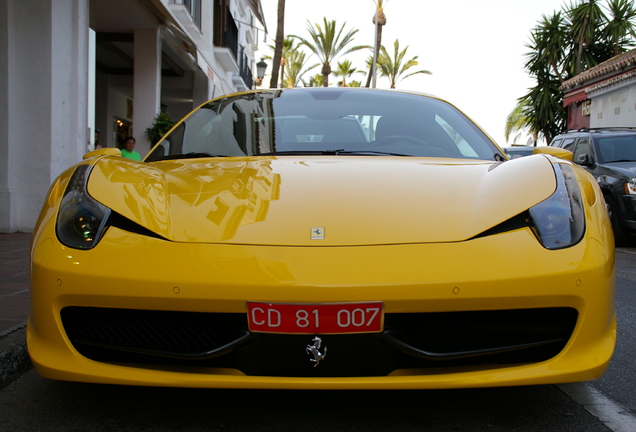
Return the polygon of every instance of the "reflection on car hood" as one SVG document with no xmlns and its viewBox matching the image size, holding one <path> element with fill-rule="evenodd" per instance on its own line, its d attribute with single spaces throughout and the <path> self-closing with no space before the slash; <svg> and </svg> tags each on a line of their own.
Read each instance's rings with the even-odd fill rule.
<svg viewBox="0 0 636 432">
<path fill-rule="evenodd" d="M 166 238 L 175 241 L 264 245 L 318 246 L 374 245 L 383 244 L 461 241 L 472 237 L 524 211 L 553 194 L 556 184 L 551 163 L 546 157 L 538 155 L 500 163 L 444 159 L 333 156 L 317 157 L 258 157 L 180 160 L 148 164 L 112 157 L 102 158 L 92 171 L 88 188 L 93 197 L 115 211 Z"/>
</svg>

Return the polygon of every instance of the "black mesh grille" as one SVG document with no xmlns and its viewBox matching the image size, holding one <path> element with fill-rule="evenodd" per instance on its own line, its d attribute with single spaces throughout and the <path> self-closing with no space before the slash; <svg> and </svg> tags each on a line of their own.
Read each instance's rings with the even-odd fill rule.
<svg viewBox="0 0 636 432">
<path fill-rule="evenodd" d="M 542 361 L 557 354 L 568 341 L 574 328 L 578 314 L 574 308 L 547 308 L 515 310 L 455 312 L 416 314 L 402 314 L 387 316 L 384 330 L 394 332 L 402 340 L 415 348 L 438 355 L 434 363 L 454 363 L 465 364 L 489 362 L 496 358 L 496 362 L 513 363 L 522 363 Z M 490 355 L 480 355 L 482 351 L 488 352 L 495 351 Z"/>
<path fill-rule="evenodd" d="M 241 314 L 217 314 L 182 312 L 72 307 L 66 307 L 61 312 L 63 324 L 68 336 L 81 352 L 85 351 L 146 352 L 150 353 L 154 352 L 163 357 L 187 357 L 225 345 L 246 332 L 247 324 L 245 316 Z"/>
<path fill-rule="evenodd" d="M 566 344 L 575 326 L 578 314 L 575 309 L 563 308 L 435 313 L 385 314 L 385 331 L 397 336 L 408 345 L 422 351 L 451 355 L 440 359 L 424 358 L 387 342 L 381 334 L 340 335 L 321 335 L 328 352 L 327 358 L 315 369 L 305 350 L 313 337 L 305 335 L 256 334 L 245 344 L 223 355 L 195 360 L 186 357 L 225 345 L 245 334 L 247 327 L 245 314 L 200 313 L 68 307 L 62 310 L 62 320 L 66 333 L 76 349 L 83 355 L 96 361 L 144 364 L 151 364 L 155 367 L 179 365 L 235 368 L 248 375 L 277 376 L 383 376 L 399 369 L 423 369 L 422 373 L 434 368 L 471 367 L 484 369 L 544 361 L 558 354 Z M 455 355 L 451 354 L 488 350 L 488 355 Z M 526 348 L 506 349 L 521 346 Z"/>
</svg>

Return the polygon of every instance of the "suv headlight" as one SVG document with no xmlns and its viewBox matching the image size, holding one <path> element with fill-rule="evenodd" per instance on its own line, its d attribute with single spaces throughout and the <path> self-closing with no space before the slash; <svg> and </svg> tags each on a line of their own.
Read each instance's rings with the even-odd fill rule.
<svg viewBox="0 0 636 432">
<path fill-rule="evenodd" d="M 532 229 L 543 246 L 548 249 L 559 249 L 568 247 L 577 243 L 582 239 L 585 229 L 585 218 L 582 199 L 576 178 L 571 166 L 563 164 L 553 164 L 557 182 L 556 191 L 547 199 L 533 207 L 529 210 Z"/>
<path fill-rule="evenodd" d="M 97 244 L 103 233 L 110 211 L 109 209 L 92 198 L 88 193 L 86 187 L 92 165 L 80 165 L 72 175 L 64 193 L 58 214 L 56 228 L 58 239 L 67 246 L 78 249 L 91 249 Z"/>
<path fill-rule="evenodd" d="M 631 178 L 628 182 L 624 184 L 625 192 L 627 194 L 632 195 L 636 195 L 636 178 Z"/>
</svg>

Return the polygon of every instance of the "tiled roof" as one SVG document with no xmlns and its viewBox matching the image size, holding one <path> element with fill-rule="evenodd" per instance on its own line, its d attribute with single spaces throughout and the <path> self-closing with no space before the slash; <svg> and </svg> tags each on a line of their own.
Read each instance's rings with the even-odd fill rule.
<svg viewBox="0 0 636 432">
<path fill-rule="evenodd" d="M 561 85 L 561 89 L 566 92 L 579 86 L 591 83 L 593 81 L 622 73 L 636 68 L 636 49 L 620 54 L 594 67 L 589 69 L 566 81 Z"/>
</svg>

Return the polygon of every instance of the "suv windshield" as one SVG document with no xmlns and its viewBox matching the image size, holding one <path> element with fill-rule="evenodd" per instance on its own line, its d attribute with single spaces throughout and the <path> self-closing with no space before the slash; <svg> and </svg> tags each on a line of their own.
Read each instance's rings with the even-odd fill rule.
<svg viewBox="0 0 636 432">
<path fill-rule="evenodd" d="M 396 92 L 359 89 L 314 89 L 273 90 L 232 96 L 207 103 L 192 113 L 152 151 L 146 160 L 153 161 L 189 157 L 318 154 L 350 154 L 446 157 L 495 160 L 500 152 L 486 136 L 469 120 L 450 104 L 431 97 Z"/>
<path fill-rule="evenodd" d="M 630 135 L 628 136 L 617 136 L 597 138 L 597 146 L 603 163 L 607 163 L 625 161 L 636 161 L 636 135 Z"/>
</svg>

